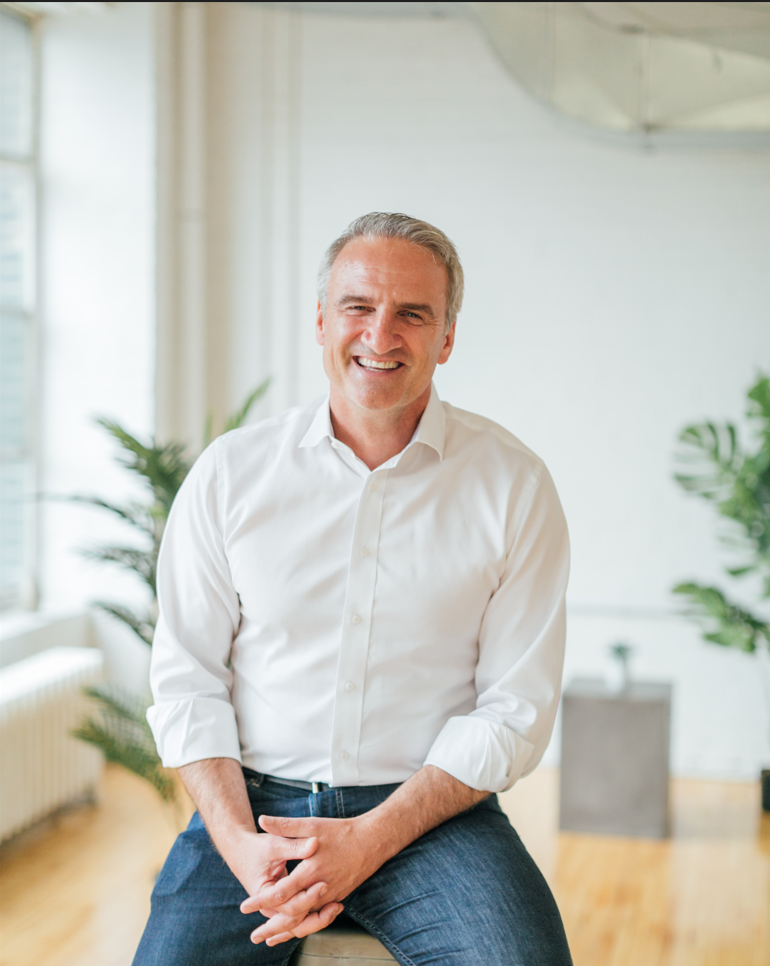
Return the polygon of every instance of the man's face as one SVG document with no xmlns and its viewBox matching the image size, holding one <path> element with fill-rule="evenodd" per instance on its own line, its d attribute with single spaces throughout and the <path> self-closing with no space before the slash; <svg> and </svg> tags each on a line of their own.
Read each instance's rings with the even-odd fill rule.
<svg viewBox="0 0 770 966">
<path fill-rule="evenodd" d="M 324 368 L 331 382 L 332 402 L 342 401 L 367 410 L 405 410 L 429 392 L 435 366 L 449 359 L 454 340 L 454 327 L 445 330 L 447 270 L 425 250 L 405 240 L 380 238 L 372 239 L 358 238 L 347 244 L 332 267 L 325 313 L 318 307 L 316 334 L 318 343 L 323 346 Z"/>
</svg>

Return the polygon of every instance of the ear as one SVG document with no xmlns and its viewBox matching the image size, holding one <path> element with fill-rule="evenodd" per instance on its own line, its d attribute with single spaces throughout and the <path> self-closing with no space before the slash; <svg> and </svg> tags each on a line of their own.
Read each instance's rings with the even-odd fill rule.
<svg viewBox="0 0 770 966">
<path fill-rule="evenodd" d="M 444 343 L 441 349 L 438 359 L 438 364 L 443 364 L 449 360 L 454 344 L 455 338 L 456 322 L 454 322 L 446 333 Z"/>
<path fill-rule="evenodd" d="M 324 346 L 324 323 L 323 310 L 319 299 L 317 306 L 317 312 L 315 329 L 316 341 L 319 345 Z"/>
</svg>

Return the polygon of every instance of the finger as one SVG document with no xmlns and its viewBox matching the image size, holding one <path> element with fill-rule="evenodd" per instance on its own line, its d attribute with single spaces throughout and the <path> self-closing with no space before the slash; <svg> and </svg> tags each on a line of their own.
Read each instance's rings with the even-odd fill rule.
<svg viewBox="0 0 770 966">
<path fill-rule="evenodd" d="M 276 883 L 266 883 L 241 903 L 240 910 L 246 914 L 267 909 L 276 909 L 289 914 L 295 914 L 295 908 L 303 913 L 313 906 L 318 904 L 328 885 L 322 881 L 314 882 L 305 876 L 303 880 L 300 876 L 290 877 L 281 879 Z"/>
<path fill-rule="evenodd" d="M 262 837 L 262 848 L 266 851 L 269 861 L 278 863 L 293 860 L 299 860 L 307 858 L 314 854 L 319 844 L 318 838 L 312 836 L 308 838 L 302 837 L 283 837 L 276 833 Z"/>
<path fill-rule="evenodd" d="M 282 904 L 276 911 L 289 916 L 304 916 L 312 909 L 316 909 L 321 906 L 324 896 L 328 890 L 327 884 L 323 882 L 314 883 L 310 888 L 300 892 L 288 901 Z"/>
<path fill-rule="evenodd" d="M 309 914 L 305 919 L 298 917 L 294 919 L 278 915 L 252 932 L 251 941 L 256 944 L 264 942 L 269 946 L 273 946 L 294 938 L 300 938 L 321 930 L 330 924 L 343 909 L 341 903 L 330 903 L 318 912 Z"/>
<path fill-rule="evenodd" d="M 304 937 L 327 927 L 344 910 L 344 906 L 340 903 L 329 903 L 318 912 L 309 914 L 293 931 L 294 937 Z"/>
<path fill-rule="evenodd" d="M 285 916 L 279 913 L 260 926 L 251 933 L 251 941 L 256 944 L 266 941 L 284 933 L 288 933 L 293 935 L 293 930 L 301 924 L 303 916 L 291 917 Z"/>
<path fill-rule="evenodd" d="M 261 828 L 265 831 L 277 836 L 289 838 L 306 838 L 314 835 L 317 830 L 317 819 L 305 817 L 281 817 L 260 815 L 258 820 Z"/>
<path fill-rule="evenodd" d="M 270 921 L 263 924 L 251 934 L 251 940 L 256 947 L 261 943 L 266 942 L 271 945 L 269 941 L 277 936 L 294 936 L 292 930 L 298 927 L 302 920 L 300 919 L 288 919 L 284 916 L 274 916 Z"/>
<path fill-rule="evenodd" d="M 271 937 L 266 941 L 266 945 L 271 946 L 271 947 L 287 941 L 287 940 L 295 938 L 294 934 L 291 932 L 284 932 L 275 937 Z"/>
<path fill-rule="evenodd" d="M 311 909 L 319 906 L 327 890 L 327 884 L 323 882 L 317 882 L 307 889 L 299 892 L 283 904 L 265 904 L 259 905 L 259 894 L 244 900 L 240 907 L 241 911 L 246 914 L 257 911 L 269 918 L 277 914 L 292 916 L 304 915 Z"/>
<path fill-rule="evenodd" d="M 253 911 L 257 909 L 282 907 L 297 895 L 317 884 L 314 880 L 317 874 L 314 868 L 300 865 L 288 876 L 273 883 L 266 883 L 249 899 L 244 901 L 248 904 L 248 910 Z"/>
</svg>

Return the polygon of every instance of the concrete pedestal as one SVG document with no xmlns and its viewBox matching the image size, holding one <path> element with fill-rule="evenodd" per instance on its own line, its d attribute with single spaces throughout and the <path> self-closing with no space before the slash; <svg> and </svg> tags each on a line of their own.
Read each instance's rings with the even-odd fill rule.
<svg viewBox="0 0 770 966">
<path fill-rule="evenodd" d="M 349 919 L 345 919 L 340 925 L 336 922 L 326 929 L 307 937 L 291 962 L 291 966 L 329 966 L 329 964 L 344 964 L 344 966 L 382 966 L 382 964 L 395 962 L 394 958 L 379 941 Z"/>
<path fill-rule="evenodd" d="M 564 830 L 631 836 L 666 837 L 669 833 L 669 758 L 671 685 L 635 681 L 623 692 L 610 692 L 601 680 L 575 679 L 565 691 L 563 698 L 560 806 L 560 828 Z"/>
</svg>

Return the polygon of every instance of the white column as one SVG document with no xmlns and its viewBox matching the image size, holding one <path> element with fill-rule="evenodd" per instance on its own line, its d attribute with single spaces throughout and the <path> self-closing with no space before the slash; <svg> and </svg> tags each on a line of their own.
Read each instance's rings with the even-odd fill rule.
<svg viewBox="0 0 770 966">
<path fill-rule="evenodd" d="M 156 3 L 157 129 L 158 133 L 157 180 L 158 225 L 156 401 L 156 425 L 159 438 L 182 438 L 197 448 L 201 438 L 207 411 L 206 318 L 206 7 L 204 3 Z"/>
<path fill-rule="evenodd" d="M 297 13 L 289 11 L 266 11 L 263 54 L 264 138 L 263 188 L 265 221 L 263 250 L 267 255 L 265 269 L 266 322 L 269 327 L 271 385 L 270 412 L 277 413 L 294 405 L 297 400 L 298 269 L 299 175 L 299 110 L 301 19 Z"/>
</svg>

